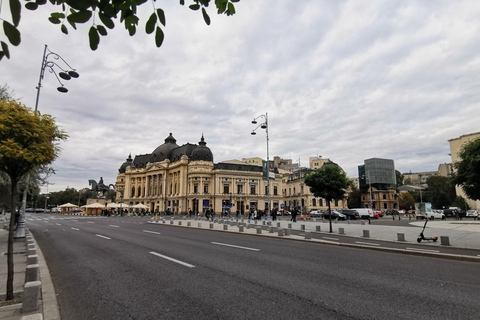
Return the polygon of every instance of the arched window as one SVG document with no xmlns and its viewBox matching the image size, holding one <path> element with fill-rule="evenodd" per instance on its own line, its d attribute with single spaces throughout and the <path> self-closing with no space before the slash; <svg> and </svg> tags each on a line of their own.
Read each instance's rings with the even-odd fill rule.
<svg viewBox="0 0 480 320">
<path fill-rule="evenodd" d="M 312 202 L 312 204 L 315 208 L 316 204 L 316 199 L 313 199 Z"/>
<path fill-rule="evenodd" d="M 143 188 L 139 187 L 138 190 L 138 197 L 142 196 L 141 195 L 141 189 Z"/>
<path fill-rule="evenodd" d="M 133 198 L 135 195 L 135 187 L 132 187 L 131 190 L 131 194 Z"/>
</svg>

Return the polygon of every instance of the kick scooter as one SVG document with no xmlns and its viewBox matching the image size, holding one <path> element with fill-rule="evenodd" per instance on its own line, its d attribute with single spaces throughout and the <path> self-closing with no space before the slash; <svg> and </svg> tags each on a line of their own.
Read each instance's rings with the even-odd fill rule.
<svg viewBox="0 0 480 320">
<path fill-rule="evenodd" d="M 419 243 L 423 240 L 431 241 L 436 242 L 438 238 L 438 236 L 429 237 L 425 237 L 424 234 L 425 229 L 428 221 L 428 217 L 425 217 L 425 223 L 423 228 L 421 232 L 417 238 L 417 242 Z"/>
</svg>

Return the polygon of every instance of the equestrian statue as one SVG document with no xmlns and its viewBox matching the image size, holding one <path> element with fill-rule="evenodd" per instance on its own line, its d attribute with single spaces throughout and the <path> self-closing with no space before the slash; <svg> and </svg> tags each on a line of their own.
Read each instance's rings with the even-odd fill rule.
<svg viewBox="0 0 480 320">
<path fill-rule="evenodd" d="M 108 191 L 112 189 L 111 188 L 112 186 L 114 191 L 116 185 L 110 184 L 108 186 L 103 183 L 103 177 L 100 177 L 100 179 L 98 183 L 94 180 L 87 180 L 89 181 L 89 185 L 91 185 L 91 190 L 95 192 L 103 198 L 105 198 Z"/>
</svg>

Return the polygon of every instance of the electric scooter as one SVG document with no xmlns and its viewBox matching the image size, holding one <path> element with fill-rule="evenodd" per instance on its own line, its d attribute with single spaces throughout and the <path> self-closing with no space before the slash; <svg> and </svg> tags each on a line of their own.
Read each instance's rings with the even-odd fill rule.
<svg viewBox="0 0 480 320">
<path fill-rule="evenodd" d="M 427 217 L 425 217 L 425 223 L 423 228 L 421 232 L 417 238 L 417 242 L 419 243 L 423 240 L 431 241 L 436 242 L 438 240 L 438 236 L 429 237 L 425 237 L 424 234 L 425 229 L 428 221 L 430 219 Z"/>
</svg>

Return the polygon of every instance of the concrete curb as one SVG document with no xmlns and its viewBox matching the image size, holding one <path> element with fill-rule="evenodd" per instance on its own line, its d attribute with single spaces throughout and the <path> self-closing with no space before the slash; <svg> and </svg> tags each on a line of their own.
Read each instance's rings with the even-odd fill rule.
<svg viewBox="0 0 480 320">
<path fill-rule="evenodd" d="M 394 253 L 439 258 L 480 263 L 480 257 L 462 255 L 431 252 L 402 249 L 372 246 L 346 243 L 336 242 L 311 238 L 312 237 L 307 238 L 293 235 L 283 235 L 272 233 L 257 233 L 259 232 L 251 233 L 239 231 L 231 229 L 226 230 L 211 228 L 206 228 L 191 226 L 168 224 L 152 221 L 148 221 L 147 224 L 157 224 L 166 225 L 185 228 L 207 230 L 211 231 L 233 233 L 251 236 L 267 237 L 271 237 L 284 240 L 307 242 L 314 243 L 347 247 Z M 405 241 L 396 241 L 376 239 L 374 238 L 368 238 L 372 240 L 395 243 L 405 243 Z M 358 237 L 342 234 L 342 236 L 347 236 L 352 238 L 365 239 L 362 237 Z M 326 232 L 314 232 L 323 234 Z M 212 221 L 210 224 L 214 224 Z M 256 228 L 252 228 L 254 231 Z M 303 230 L 297 230 L 301 232 Z"/>
</svg>

